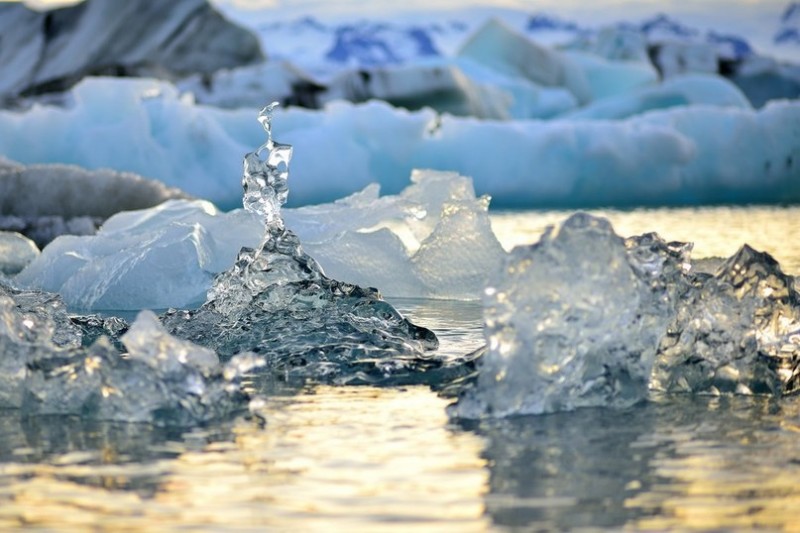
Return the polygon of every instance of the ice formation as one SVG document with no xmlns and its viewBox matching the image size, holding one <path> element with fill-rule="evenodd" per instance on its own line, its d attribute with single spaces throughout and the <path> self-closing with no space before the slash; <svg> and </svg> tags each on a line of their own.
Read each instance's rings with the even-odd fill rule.
<svg viewBox="0 0 800 533">
<path fill-rule="evenodd" d="M 664 286 L 651 287 L 629 260 L 623 240 L 615 234 L 607 220 L 580 214 L 571 217 L 557 230 L 551 228 L 536 245 L 516 248 L 509 256 L 500 275 L 491 282 L 486 292 L 484 316 L 488 350 L 482 361 L 476 387 L 468 392 L 458 403 L 458 415 L 469 418 L 487 414 L 500 417 L 512 414 L 536 414 L 596 405 L 630 406 L 646 397 L 650 375 L 663 325 L 668 320 L 670 309 Z"/>
<path fill-rule="evenodd" d="M 372 287 L 380 287 L 382 293 L 393 296 L 460 299 L 477 299 L 481 293 L 490 273 L 498 268 L 504 252 L 492 231 L 488 214 L 488 197 L 476 198 L 471 180 L 451 172 L 416 170 L 411 175 L 412 184 L 398 195 L 379 197 L 378 185 L 369 186 L 359 193 L 333 203 L 284 211 L 286 222 L 302 239 L 305 249 L 317 258 L 329 276 Z"/>
<path fill-rule="evenodd" d="M 261 244 L 255 248 L 242 248 L 234 266 L 216 277 L 205 304 L 195 311 L 171 310 L 164 315 L 164 324 L 171 334 L 214 349 L 224 360 L 241 351 L 250 351 L 265 357 L 270 371 L 304 379 L 329 380 L 341 382 L 364 379 L 364 373 L 373 372 L 382 378 L 432 360 L 426 353 L 439 345 L 433 333 L 406 320 L 373 289 L 367 289 L 328 278 L 315 261 L 303 251 L 296 235 L 285 227 L 280 210 L 287 197 L 288 166 L 292 153 L 292 146 L 273 142 L 271 130 L 272 104 L 264 109 L 258 117 L 268 135 L 267 142 L 256 151 L 245 155 L 243 181 L 245 210 L 262 217 L 266 230 Z"/>
<path fill-rule="evenodd" d="M 645 399 L 650 389 L 671 392 L 765 394 L 779 395 L 796 391 L 800 382 L 800 298 L 794 278 L 783 274 L 775 260 L 746 246 L 710 274 L 692 269 L 690 258 L 691 244 L 663 242 L 655 233 L 623 240 L 615 234 L 607 220 L 576 213 L 557 229 L 550 228 L 536 245 L 516 248 L 487 290 L 484 309 L 485 333 L 488 343 L 473 384 L 464 389 L 451 414 L 466 418 L 545 413 L 587 406 L 628 406 Z"/>
<path fill-rule="evenodd" d="M 498 267 L 504 253 L 492 231 L 487 212 L 488 198 L 476 198 L 470 179 L 451 173 L 415 170 L 411 184 L 401 194 L 379 197 L 377 185 L 334 203 L 282 211 L 289 227 L 295 232 L 329 277 L 365 286 L 380 287 L 383 294 L 394 296 L 469 299 L 479 299 L 489 273 Z M 14 279 L 21 286 L 60 293 L 72 310 L 121 310 L 191 308 L 203 303 L 215 275 L 231 267 L 241 247 L 257 247 L 264 233 L 264 218 L 240 209 L 225 214 L 206 201 L 172 200 L 150 209 L 117 214 L 106 221 L 96 235 L 61 237 L 49 244 L 38 259 Z"/>
<path fill-rule="evenodd" d="M 640 89 L 627 94 L 606 98 L 573 111 L 561 115 L 560 119 L 592 119 L 599 120 L 626 119 L 649 111 L 684 106 L 701 105 L 748 109 L 752 107 L 746 96 L 732 83 L 720 77 L 700 74 L 693 74 L 674 77 L 657 86 Z"/>
<path fill-rule="evenodd" d="M 143 312 L 122 339 L 128 354 L 124 357 L 105 335 L 84 346 L 83 330 L 105 327 L 108 334 L 118 331 L 110 320 L 80 318 L 75 321 L 87 324 L 80 328 L 68 317 L 63 303 L 57 295 L 31 291 L 19 291 L 0 285 L 0 367 L 3 371 L 0 380 L 0 407 L 21 409 L 27 416 L 61 414 L 108 420 L 185 425 L 218 419 L 246 409 L 249 398 L 240 387 L 242 363 L 253 357 L 245 354 L 224 366 L 219 364 L 213 352 L 169 336 L 152 313 Z"/>
<path fill-rule="evenodd" d="M 358 105 L 338 103 L 320 111 L 291 109 L 281 112 L 280 135 L 300 150 L 318 154 L 295 162 L 293 196 L 295 205 L 333 201 L 379 180 L 383 193 L 394 194 L 403 189 L 413 168 L 451 170 L 473 178 L 477 194 L 491 194 L 494 206 L 540 206 L 670 204 L 713 202 L 793 201 L 799 198 L 796 163 L 800 144 L 794 130 L 800 117 L 800 103 L 794 101 L 773 102 L 760 110 L 699 106 L 683 106 L 650 112 L 619 121 L 591 121 L 573 120 L 496 122 L 437 115 L 428 109 L 410 113 L 376 101 Z M 157 81 L 90 79 L 75 87 L 75 104 L 67 109 L 41 106 L 24 113 L 0 112 L 0 153 L 25 162 L 61 160 L 90 168 L 112 166 L 155 178 L 228 209 L 240 202 L 240 190 L 229 183 L 241 172 L 230 160 L 230 153 L 244 153 L 261 139 L 245 113 L 196 106 L 179 97 L 173 86 Z M 490 162 L 486 150 L 496 155 Z M 39 142 L 46 135 L 52 142 Z"/>
<path fill-rule="evenodd" d="M 774 258 L 744 245 L 739 251 L 718 267 L 713 275 L 698 273 L 677 304 L 675 321 L 669 325 L 660 345 L 651 385 L 655 389 L 671 392 L 765 394 L 779 395 L 796 391 L 800 386 L 800 296 L 796 279 L 783 273 Z"/>
<path fill-rule="evenodd" d="M 95 236 L 60 236 L 43 249 L 43 253 L 14 279 L 21 286 L 59 293 L 73 310 L 113 310 L 164 309 L 168 307 L 188 308 L 202 304 L 214 275 L 232 266 L 240 247 L 256 245 L 263 234 L 263 225 L 247 213 L 240 210 L 229 213 L 219 212 L 211 203 L 201 200 L 171 200 L 151 209 L 119 213 L 106 221 Z"/>
</svg>

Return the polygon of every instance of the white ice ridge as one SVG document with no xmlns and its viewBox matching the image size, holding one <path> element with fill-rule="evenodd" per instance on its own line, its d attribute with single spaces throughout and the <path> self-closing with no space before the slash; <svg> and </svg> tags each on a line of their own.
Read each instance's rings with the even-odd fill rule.
<svg viewBox="0 0 800 533">
<path fill-rule="evenodd" d="M 430 110 L 410 112 L 378 102 L 359 104 L 333 103 L 321 111 L 294 109 L 280 111 L 275 133 L 302 152 L 316 154 L 297 161 L 293 169 L 291 202 L 295 205 L 333 201 L 377 181 L 386 194 L 399 193 L 414 168 L 448 169 L 473 178 L 477 194 L 491 194 L 494 206 L 681 204 L 709 202 L 797 201 L 800 197 L 798 178 L 800 101 L 777 101 L 758 111 L 739 107 L 692 105 L 645 112 L 623 120 L 484 121 L 436 114 Z M 37 106 L 24 113 L 0 112 L 0 154 L 22 162 L 65 162 L 91 168 L 110 167 L 156 178 L 227 209 L 239 205 L 241 192 L 238 186 L 239 167 L 232 155 L 260 144 L 262 133 L 248 111 L 225 111 L 193 104 L 170 84 L 149 80 L 87 79 L 76 87 L 69 107 Z M 712 80 L 706 90 L 692 89 L 705 95 L 721 94 L 727 106 L 731 92 L 714 92 L 721 80 Z M 620 107 L 644 112 L 650 107 L 634 103 Z M 651 99 L 657 108 L 663 100 Z"/>
<path fill-rule="evenodd" d="M 302 240 L 304 249 L 318 261 L 328 276 L 351 283 L 379 288 L 383 294 L 394 296 L 469 299 L 478 299 L 490 272 L 498 268 L 504 252 L 491 230 L 488 214 L 488 198 L 476 198 L 470 179 L 451 173 L 415 171 L 411 184 L 399 195 L 379 197 L 377 185 L 337 202 L 283 212 L 288 227 Z M 261 218 L 240 209 L 225 214 L 206 201 L 172 200 L 153 208 L 117 214 L 109 219 L 94 236 L 61 236 L 45 248 L 43 254 L 14 279 L 17 285 L 60 293 L 70 308 L 86 310 L 121 310 L 187 308 L 203 303 L 215 275 L 231 267 L 241 247 L 256 247 L 265 232 Z"/>
</svg>

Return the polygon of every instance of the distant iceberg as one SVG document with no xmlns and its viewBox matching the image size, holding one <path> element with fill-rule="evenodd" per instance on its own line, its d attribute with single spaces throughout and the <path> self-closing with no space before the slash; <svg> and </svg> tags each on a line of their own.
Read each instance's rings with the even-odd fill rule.
<svg viewBox="0 0 800 533">
<path fill-rule="evenodd" d="M 426 110 L 411 113 L 376 101 L 358 105 L 339 102 L 319 111 L 292 109 L 281 112 L 277 132 L 303 152 L 316 154 L 295 164 L 290 202 L 296 205 L 334 201 L 377 181 L 385 193 L 396 194 L 404 187 L 413 168 L 454 171 L 472 178 L 478 195 L 490 194 L 495 207 L 671 205 L 724 202 L 790 202 L 800 200 L 800 140 L 794 132 L 800 117 L 800 102 L 774 101 L 759 111 L 731 106 L 730 92 L 722 92 L 720 105 L 691 105 L 648 111 L 646 106 L 635 109 L 642 112 L 624 120 L 485 121 L 442 115 Z M 167 83 L 150 80 L 87 79 L 76 87 L 70 108 L 38 106 L 25 113 L 0 112 L 0 153 L 24 163 L 64 161 L 90 168 L 111 167 L 152 177 L 230 210 L 239 203 L 238 168 L 230 154 L 243 152 L 258 143 L 259 133 L 246 112 L 196 106 Z M 714 95 L 715 80 L 697 88 L 703 95 Z M 329 164 L 336 153 L 337 165 Z M 651 104 L 659 108 L 658 97 Z"/>
</svg>

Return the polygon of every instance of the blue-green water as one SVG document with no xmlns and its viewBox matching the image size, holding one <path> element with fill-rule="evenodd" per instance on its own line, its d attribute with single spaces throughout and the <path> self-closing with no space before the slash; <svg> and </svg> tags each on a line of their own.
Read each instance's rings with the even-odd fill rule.
<svg viewBox="0 0 800 533">
<path fill-rule="evenodd" d="M 424 386 L 394 388 L 309 386 L 302 389 L 278 389 L 267 401 L 264 421 L 243 416 L 213 426 L 183 430 L 65 418 L 26 418 L 16 411 L 0 412 L 0 530 L 263 531 L 440 531 L 537 530 L 593 529 L 600 530 L 797 530 L 795 510 L 800 498 L 800 398 L 658 396 L 629 410 L 589 409 L 543 416 L 465 423 L 449 420 L 444 410 L 449 402 Z M 606 213 L 623 236 L 656 229 L 668 239 L 696 241 L 695 256 L 730 255 L 745 241 L 776 256 L 791 274 L 800 274 L 800 208 L 716 208 L 697 210 L 662 210 Z M 397 300 L 398 307 L 418 323 L 437 331 L 445 354 L 460 355 L 481 345 L 481 312 L 479 303 Z M 503 213 L 494 217 L 495 228 L 505 246 L 534 240 L 546 224 L 562 219 L 565 213 Z"/>
</svg>

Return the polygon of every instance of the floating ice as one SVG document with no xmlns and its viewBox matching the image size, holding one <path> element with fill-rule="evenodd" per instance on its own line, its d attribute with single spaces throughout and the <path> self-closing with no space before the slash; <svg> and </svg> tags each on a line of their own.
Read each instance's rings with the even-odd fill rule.
<svg viewBox="0 0 800 533">
<path fill-rule="evenodd" d="M 651 385 L 655 389 L 671 392 L 766 394 L 780 395 L 800 389 L 800 296 L 795 279 L 783 273 L 774 259 L 745 245 L 719 267 L 713 275 L 699 274 L 678 302 L 676 317 L 666 331 L 660 345 Z"/>
<path fill-rule="evenodd" d="M 88 317 L 75 319 L 83 326 L 76 326 L 67 316 L 63 302 L 56 295 L 31 291 L 16 291 L 0 285 L 0 367 L 3 371 L 0 380 L 0 407 L 21 408 L 26 415 L 66 414 L 98 419 L 185 425 L 221 418 L 245 409 L 249 398 L 240 388 L 241 372 L 237 370 L 241 361 L 235 358 L 227 367 L 221 367 L 212 351 L 169 336 L 152 313 L 144 312 L 121 339 L 128 348 L 128 357 L 123 357 L 105 335 L 83 346 L 83 332 L 102 323 L 110 335 L 115 333 L 114 321 Z"/>
<path fill-rule="evenodd" d="M 665 242 L 653 234 L 621 240 L 606 220 L 577 213 L 556 229 L 550 228 L 536 245 L 516 248 L 486 292 L 484 316 L 488 347 L 480 362 L 476 380 L 462 392 L 452 411 L 455 416 L 469 418 L 552 412 L 588 406 L 627 406 L 647 398 L 649 388 L 669 392 L 768 394 L 779 395 L 795 391 L 800 383 L 800 298 L 794 278 L 784 275 L 772 257 L 745 247 L 721 265 L 714 275 L 693 271 L 689 258 L 691 245 Z"/>
<path fill-rule="evenodd" d="M 464 299 L 478 298 L 491 272 L 498 268 L 504 253 L 491 228 L 488 212 L 488 197 L 476 198 L 471 180 L 453 173 L 418 170 L 411 173 L 412 184 L 398 195 L 378 197 L 378 186 L 371 186 L 359 193 L 331 204 L 286 210 L 284 214 L 287 222 L 302 239 L 305 249 L 317 258 L 329 276 L 381 289 L 382 293 L 395 296 Z"/>
<path fill-rule="evenodd" d="M 800 117 L 800 103 L 795 101 L 773 102 L 760 110 L 698 106 L 682 106 L 639 115 L 621 121 L 536 120 L 501 122 L 437 115 L 431 111 L 406 112 L 376 101 L 358 105 L 339 103 L 319 112 L 293 108 L 282 112 L 276 131 L 297 149 L 316 155 L 295 162 L 292 198 L 296 204 L 331 202 L 379 180 L 384 194 L 396 194 L 403 189 L 413 168 L 448 170 L 473 178 L 477 194 L 491 194 L 494 206 L 556 206 L 686 204 L 706 202 L 789 202 L 800 199 L 797 176 L 800 142 L 794 132 Z M 92 80 L 84 80 L 75 90 L 76 105 L 66 110 L 42 105 L 24 113 L 0 112 L 0 152 L 21 161 L 67 161 L 88 167 L 113 166 L 159 179 L 227 209 L 241 201 L 241 192 L 232 179 L 242 171 L 230 159 L 230 153 L 244 153 L 262 140 L 245 113 L 202 107 L 180 99 L 172 86 L 155 81 Z"/>
<path fill-rule="evenodd" d="M 272 104 L 262 109 L 259 119 L 267 133 L 267 142 L 256 151 L 245 155 L 243 181 L 245 209 L 263 218 L 266 230 L 261 244 L 255 249 L 243 248 L 233 267 L 217 276 L 204 305 L 195 311 L 169 311 L 164 317 L 165 326 L 174 335 L 214 349 L 224 360 L 244 350 L 264 356 L 270 371 L 303 378 L 342 381 L 363 379 L 359 372 L 372 370 L 382 377 L 430 359 L 425 353 L 436 348 L 439 343 L 433 333 L 406 320 L 373 289 L 367 289 L 334 280 L 324 275 L 317 263 L 303 251 L 296 235 L 285 227 L 280 211 L 287 194 L 288 165 L 292 154 L 291 146 L 274 142 L 271 135 Z M 267 152 L 263 160 L 259 154 Z"/>
<path fill-rule="evenodd" d="M 470 179 L 449 172 L 414 171 L 411 184 L 400 195 L 379 197 L 377 186 L 368 187 L 365 191 L 334 203 L 283 211 L 289 227 L 295 232 L 329 277 L 365 286 L 380 287 L 384 294 L 395 296 L 470 299 L 479 299 L 489 273 L 498 267 L 504 253 L 492 231 L 487 212 L 488 198 L 476 198 Z M 244 210 L 222 213 L 207 202 L 172 200 L 151 209 L 117 214 L 108 220 L 94 236 L 57 238 L 14 280 L 22 286 L 60 293 L 70 307 L 76 310 L 128 310 L 196 307 L 204 302 L 214 276 L 232 266 L 241 247 L 256 247 L 264 235 L 264 217 Z M 277 210 L 275 197 L 270 205 L 259 205 L 266 200 L 257 192 L 264 188 L 256 182 L 248 186 L 248 196 L 258 210 Z"/>
<path fill-rule="evenodd" d="M 645 398 L 659 339 L 670 313 L 669 299 L 663 286 L 651 286 L 630 262 L 623 240 L 616 235 L 606 220 L 580 214 L 570 217 L 557 231 L 551 228 L 536 245 L 516 248 L 510 255 L 500 275 L 493 280 L 486 291 L 484 319 L 488 350 L 482 361 L 476 387 L 458 401 L 456 415 L 469 418 L 487 415 L 502 417 L 513 414 L 535 414 L 599 405 L 628 406 Z M 664 264 L 652 263 L 653 271 L 644 274 L 657 279 Z"/>
<path fill-rule="evenodd" d="M 107 220 L 95 236 L 62 236 L 50 243 L 39 257 L 14 279 L 19 285 L 61 294 L 73 310 L 114 310 L 163 309 L 169 307 L 185 308 L 199 305 L 203 302 L 214 275 L 228 268 L 234 262 L 240 247 L 256 245 L 263 234 L 263 225 L 255 218 L 242 210 L 222 214 L 210 202 L 171 200 L 151 209 L 120 213 Z"/>
<path fill-rule="evenodd" d="M 752 107 L 746 96 L 732 83 L 718 76 L 694 74 L 690 75 L 676 76 L 659 85 L 638 90 L 629 94 L 602 99 L 578 110 L 562 115 L 561 119 L 598 119 L 603 120 L 628 118 L 649 111 L 691 105 L 704 105 L 745 109 L 751 109 Z"/>
</svg>

